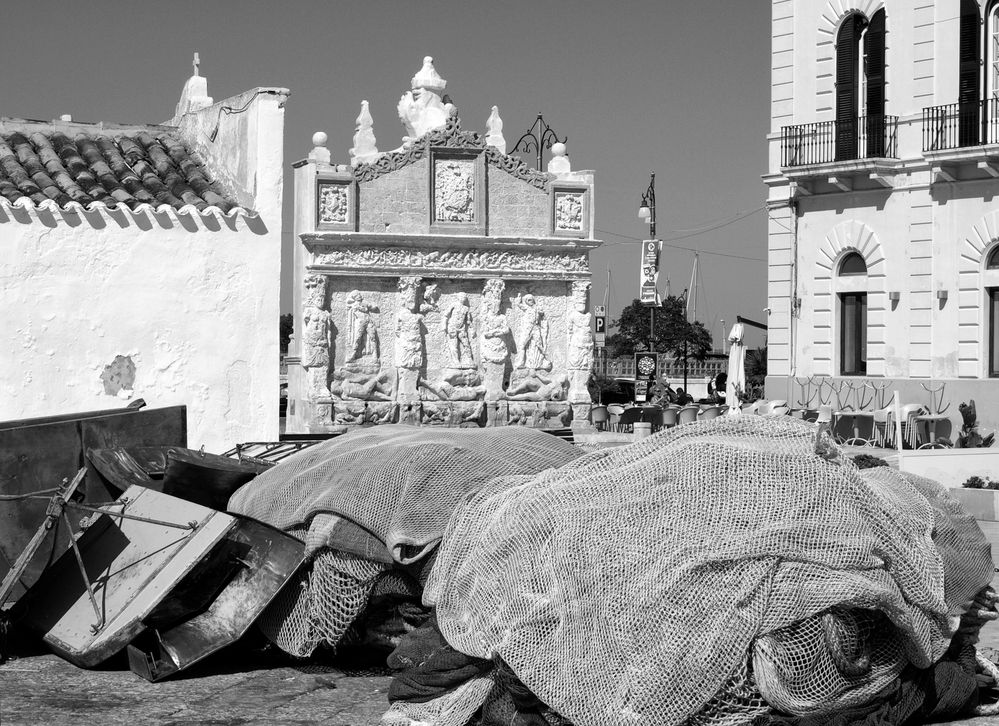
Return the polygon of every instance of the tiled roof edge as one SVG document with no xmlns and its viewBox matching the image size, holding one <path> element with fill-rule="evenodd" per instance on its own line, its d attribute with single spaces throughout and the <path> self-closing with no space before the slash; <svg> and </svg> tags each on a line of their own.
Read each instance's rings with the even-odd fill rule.
<svg viewBox="0 0 999 726">
<path fill-rule="evenodd" d="M 122 203 L 112 207 L 102 202 L 93 202 L 87 205 L 71 201 L 62 206 L 50 199 L 37 204 L 27 197 L 22 197 L 12 202 L 0 196 L 0 209 L 8 210 L 15 209 L 36 211 L 41 210 L 70 213 L 87 212 L 120 212 L 130 213 L 134 216 L 157 214 L 166 214 L 175 220 L 181 215 L 206 218 L 211 217 L 222 219 L 235 219 L 239 217 L 256 218 L 260 215 L 256 212 L 236 205 L 227 213 L 216 206 L 209 205 L 203 211 L 192 205 L 185 205 L 178 210 L 168 204 L 153 205 L 146 203 L 140 203 L 133 209 Z"/>
</svg>

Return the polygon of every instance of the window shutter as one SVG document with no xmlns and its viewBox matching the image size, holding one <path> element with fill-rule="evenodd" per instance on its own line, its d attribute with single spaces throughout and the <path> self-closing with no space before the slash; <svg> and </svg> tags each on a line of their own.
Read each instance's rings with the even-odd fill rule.
<svg viewBox="0 0 999 726">
<path fill-rule="evenodd" d="M 980 48 L 981 28 L 978 4 L 976 0 L 962 0 L 960 22 L 958 118 L 959 145 L 963 147 L 978 145 L 979 141 L 980 99 L 980 66 L 981 52 Z"/>
<path fill-rule="evenodd" d="M 836 85 L 836 160 L 856 159 L 857 154 L 857 123 L 858 91 L 857 86 L 859 51 L 858 43 L 860 32 L 863 28 L 864 18 L 858 14 L 853 14 L 842 22 L 837 38 L 836 49 L 837 80 Z"/>
<path fill-rule="evenodd" d="M 867 111 L 866 132 L 867 140 L 866 157 L 882 157 L 885 153 L 886 138 L 885 109 L 885 12 L 883 8 L 872 16 L 864 41 L 864 49 L 867 59 Z"/>
</svg>

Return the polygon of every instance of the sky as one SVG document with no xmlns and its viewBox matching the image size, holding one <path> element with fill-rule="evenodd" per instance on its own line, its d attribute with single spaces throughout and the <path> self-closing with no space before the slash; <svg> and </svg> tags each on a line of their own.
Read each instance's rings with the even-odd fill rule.
<svg viewBox="0 0 999 726">
<path fill-rule="evenodd" d="M 216 102 L 258 85 L 290 88 L 285 120 L 285 201 L 281 311 L 290 311 L 292 163 L 308 155 L 314 130 L 327 132 L 334 163 L 346 163 L 361 100 L 368 99 L 380 150 L 398 147 L 403 131 L 395 107 L 426 55 L 432 55 L 466 129 L 483 133 L 492 105 L 498 105 L 510 147 L 541 113 L 557 134 L 565 137 L 573 169 L 595 170 L 595 236 L 605 244 L 591 254 L 593 304 L 602 304 L 610 270 L 609 322 L 638 295 L 639 242 L 650 232 L 636 214 L 651 171 L 656 173 L 657 233 L 665 242 L 659 283 L 675 295 L 689 286 L 694 251 L 700 251 L 696 314 L 720 344 L 723 319 L 729 329 L 738 314 L 762 322 L 766 305 L 766 189 L 760 177 L 766 172 L 769 117 L 769 1 L 696 3 L 671 0 L 520 0 L 391 2 L 387 0 L 213 0 L 45 2 L 5 3 L 0 32 L 0 116 L 50 120 L 68 113 L 76 120 L 155 124 L 171 117 L 196 51 Z M 747 328 L 749 346 L 764 344 L 762 336 Z"/>
</svg>

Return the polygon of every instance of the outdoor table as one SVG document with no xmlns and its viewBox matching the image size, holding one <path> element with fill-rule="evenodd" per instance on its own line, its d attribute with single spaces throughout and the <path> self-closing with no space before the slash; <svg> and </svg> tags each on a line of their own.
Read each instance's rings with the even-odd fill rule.
<svg viewBox="0 0 999 726">
<path fill-rule="evenodd" d="M 874 412 L 861 410 L 857 411 L 853 410 L 841 410 L 833 413 L 834 427 L 837 420 L 842 417 L 848 417 L 850 420 L 853 436 L 842 443 L 849 445 L 871 446 L 872 440 L 860 436 L 860 418 L 870 418 L 873 425 Z"/>
<path fill-rule="evenodd" d="M 945 448 L 943 444 L 936 443 L 936 426 L 938 422 L 950 418 L 944 414 L 923 414 L 914 417 L 916 429 L 913 435 L 913 445 L 918 439 L 918 426 L 920 422 L 925 422 L 927 426 L 928 441 L 918 447 L 919 449 L 928 448 Z"/>
</svg>

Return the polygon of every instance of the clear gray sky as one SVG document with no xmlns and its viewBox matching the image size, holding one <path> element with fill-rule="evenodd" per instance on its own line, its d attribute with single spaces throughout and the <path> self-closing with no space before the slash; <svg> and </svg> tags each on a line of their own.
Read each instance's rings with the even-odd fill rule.
<svg viewBox="0 0 999 726">
<path fill-rule="evenodd" d="M 639 240 L 649 233 L 636 212 L 651 171 L 657 171 L 658 233 L 669 244 L 701 251 L 697 315 L 717 339 L 737 314 L 763 321 L 766 302 L 766 218 L 763 209 L 769 103 L 769 2 L 758 0 L 717 2 L 560 0 L 426 0 L 403 2 L 380 0 L 172 0 L 168 2 L 100 0 L 14 3 L 6 1 L 0 28 L 0 115 L 49 120 L 67 112 L 79 121 L 160 122 L 170 117 L 197 50 L 215 101 L 256 86 L 286 86 L 292 91 L 286 110 L 285 158 L 288 165 L 308 153 L 313 130 L 327 131 L 334 162 L 346 163 L 361 99 L 369 100 L 380 150 L 398 147 L 403 130 L 394 108 L 425 55 L 432 55 L 466 129 L 483 132 L 492 105 L 498 105 L 511 146 L 540 112 L 567 144 L 573 168 L 596 170 L 596 228 L 606 245 L 592 254 L 593 303 L 601 303 L 608 268 L 611 272 L 610 315 L 637 297 Z M 688 286 L 694 254 L 668 246 L 662 263 L 674 294 Z M 286 175 L 284 310 L 290 309 L 289 277 L 291 174 Z"/>
</svg>

